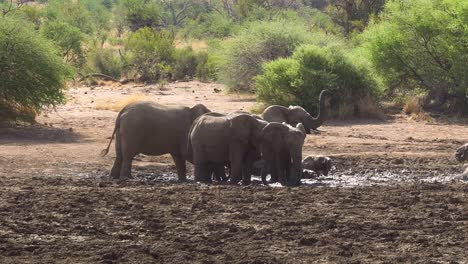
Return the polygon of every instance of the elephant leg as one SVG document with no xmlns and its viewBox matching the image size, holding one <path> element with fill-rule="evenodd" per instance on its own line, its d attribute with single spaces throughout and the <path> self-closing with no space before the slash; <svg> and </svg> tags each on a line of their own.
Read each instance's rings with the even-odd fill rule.
<svg viewBox="0 0 468 264">
<path fill-rule="evenodd" d="M 223 181 L 224 183 L 226 180 L 226 178 L 224 164 L 215 164 L 214 167 L 214 171 L 215 179 L 219 182 Z"/>
<path fill-rule="evenodd" d="M 257 153 L 250 151 L 249 151 L 246 156 L 246 158 L 243 163 L 244 163 L 242 169 L 242 178 L 243 176 L 242 183 L 243 185 L 247 185 L 251 184 L 251 178 L 253 165 L 255 161 L 258 157 Z"/>
<path fill-rule="evenodd" d="M 286 163 L 282 160 L 280 162 L 280 176 L 279 174 L 280 179 L 280 183 L 285 186 L 288 185 L 290 177 L 288 167 Z"/>
<path fill-rule="evenodd" d="M 267 186 L 268 186 L 268 182 L 266 181 L 266 177 L 268 173 L 268 169 L 270 165 L 270 162 L 264 161 L 264 163 L 261 169 L 261 175 L 262 183 Z"/>
<path fill-rule="evenodd" d="M 242 173 L 242 157 L 244 153 L 242 150 L 242 147 L 238 146 L 230 146 L 230 156 L 231 168 L 230 183 L 233 184 L 238 184 L 241 179 Z"/>
<path fill-rule="evenodd" d="M 134 153 L 130 147 L 129 144 L 124 141 L 121 142 L 122 158 L 122 163 L 120 173 L 120 179 L 124 179 L 127 178 L 131 179 L 132 178 L 131 171 L 132 163 L 134 156 L 138 153 Z"/>
<path fill-rule="evenodd" d="M 280 182 L 281 184 L 282 176 L 282 170 L 281 166 L 280 161 L 277 154 L 274 154 L 272 158 L 271 157 L 270 170 L 271 177 L 270 182 L 273 183 Z"/>
<path fill-rule="evenodd" d="M 198 182 L 202 182 L 207 183 L 211 182 L 211 178 L 212 170 L 210 167 L 210 164 L 206 162 L 197 162 L 194 164 L 195 168 L 195 173 L 194 171 L 195 177 L 195 181 Z"/>
<path fill-rule="evenodd" d="M 116 134 L 115 147 L 116 157 L 113 166 L 111 170 L 110 176 L 114 179 L 115 179 L 119 178 L 122 165 L 122 158 L 121 141 L 120 134 L 118 130 L 117 130 Z"/>
<path fill-rule="evenodd" d="M 132 164 L 133 156 L 124 156 L 122 160 L 122 164 L 120 174 L 120 179 L 124 179 L 127 178 L 131 179 L 132 178 L 131 173 L 131 168 Z"/>
<path fill-rule="evenodd" d="M 174 161 L 177 171 L 178 176 L 178 180 L 181 182 L 185 182 L 187 180 L 186 177 L 186 164 L 185 160 L 181 154 L 171 154 L 172 157 Z"/>
</svg>

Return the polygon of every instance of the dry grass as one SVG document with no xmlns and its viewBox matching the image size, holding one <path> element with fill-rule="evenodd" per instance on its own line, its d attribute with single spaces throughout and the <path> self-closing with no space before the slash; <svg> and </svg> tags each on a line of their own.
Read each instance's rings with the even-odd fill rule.
<svg viewBox="0 0 468 264">
<path fill-rule="evenodd" d="M 118 101 L 107 101 L 99 103 L 98 102 L 94 109 L 101 110 L 109 110 L 117 112 L 119 111 L 127 105 L 134 102 L 138 101 L 142 101 L 149 100 L 149 97 L 144 95 L 138 94 L 133 94 L 135 95 L 130 95 L 123 99 Z"/>
<path fill-rule="evenodd" d="M 175 43 L 176 48 L 182 48 L 191 47 L 193 51 L 202 51 L 207 49 L 208 47 L 208 46 L 205 40 L 192 39 L 187 41 L 182 40 L 176 41 L 176 45 Z"/>
<path fill-rule="evenodd" d="M 403 107 L 403 113 L 407 114 L 408 115 L 416 114 L 417 115 L 423 112 L 422 106 L 418 97 L 412 96 L 407 99 Z"/>
<path fill-rule="evenodd" d="M 11 103 L 6 101 L 0 100 L 0 122 L 9 121 L 19 121 L 17 120 L 33 123 L 38 112 L 33 108 L 28 106 L 21 105 L 16 103 Z"/>
<path fill-rule="evenodd" d="M 421 102 L 421 98 L 416 96 L 412 96 L 407 99 L 404 105 L 402 110 L 404 114 L 409 115 L 409 120 L 419 121 L 434 122 L 434 120 L 430 115 L 425 112 L 424 111 Z"/>
</svg>

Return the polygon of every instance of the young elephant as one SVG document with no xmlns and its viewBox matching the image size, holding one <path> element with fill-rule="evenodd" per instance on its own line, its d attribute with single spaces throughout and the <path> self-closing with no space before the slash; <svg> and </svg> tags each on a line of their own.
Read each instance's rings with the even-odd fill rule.
<svg viewBox="0 0 468 264">
<path fill-rule="evenodd" d="M 261 151 L 264 164 L 261 175 L 262 177 L 262 182 L 267 186 L 266 178 L 267 172 L 271 173 L 272 182 L 279 180 L 282 184 L 286 184 L 290 186 L 298 186 L 300 183 L 302 172 L 302 149 L 306 135 L 306 132 L 301 122 L 294 127 L 284 124 L 272 122 L 263 128 L 261 135 Z"/>
<path fill-rule="evenodd" d="M 281 123 L 284 122 L 295 127 L 298 123 L 302 123 L 307 133 L 310 134 L 311 130 L 315 130 L 322 125 L 326 118 L 326 112 L 325 101 L 329 98 L 331 98 L 331 92 L 327 90 L 322 90 L 319 97 L 319 102 L 318 113 L 316 117 L 312 117 L 305 109 L 299 106 L 292 106 L 286 107 L 278 105 L 273 105 L 266 108 L 261 115 L 264 120 L 268 122 L 277 122 Z"/>
<path fill-rule="evenodd" d="M 107 147 L 102 153 L 103 156 L 107 154 L 115 134 L 116 140 L 115 146 L 116 152 L 116 157 L 111 172 L 111 177 L 116 178 L 131 178 L 131 166 L 134 156 L 141 153 L 147 155 L 151 155 L 155 156 L 169 153 L 174 160 L 177 170 L 179 181 L 186 181 L 186 166 L 185 161 L 191 159 L 187 152 L 187 136 L 192 123 L 197 118 L 203 114 L 211 111 L 202 104 L 197 104 L 191 108 L 187 107 L 171 107 L 158 104 L 151 102 L 136 102 L 128 105 L 120 111 L 116 119 L 115 126 L 111 139 Z"/>
<path fill-rule="evenodd" d="M 458 148 L 455 153 L 455 158 L 460 162 L 468 161 L 468 143 Z"/>
<path fill-rule="evenodd" d="M 313 171 L 319 176 L 322 174 L 326 176 L 327 176 L 332 166 L 332 162 L 330 158 L 325 156 L 319 155 L 317 156 L 307 156 L 302 162 L 302 168 L 305 169 Z"/>
<path fill-rule="evenodd" d="M 240 181 L 245 160 L 249 153 L 259 140 L 259 136 L 263 128 L 267 123 L 254 117 L 249 114 L 239 113 L 224 115 L 216 113 L 211 113 L 202 116 L 195 121 L 192 126 L 189 133 L 189 150 L 193 155 L 193 161 L 195 168 L 195 181 L 210 182 L 214 167 L 219 171 L 220 166 L 223 166 L 229 162 L 231 171 L 230 182 L 236 184 Z"/>
</svg>

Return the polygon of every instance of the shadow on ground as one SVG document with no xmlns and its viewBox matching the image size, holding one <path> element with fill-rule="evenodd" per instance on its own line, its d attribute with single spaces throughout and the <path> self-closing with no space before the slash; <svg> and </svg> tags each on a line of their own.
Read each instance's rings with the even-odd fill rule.
<svg viewBox="0 0 468 264">
<path fill-rule="evenodd" d="M 4 126 L 0 127 L 0 144 L 17 143 L 20 141 L 23 143 L 37 143 L 37 141 L 44 143 L 75 143 L 83 141 L 82 136 L 78 133 L 74 132 L 71 128 L 68 129 L 51 127 L 38 124 L 27 126 Z"/>
</svg>

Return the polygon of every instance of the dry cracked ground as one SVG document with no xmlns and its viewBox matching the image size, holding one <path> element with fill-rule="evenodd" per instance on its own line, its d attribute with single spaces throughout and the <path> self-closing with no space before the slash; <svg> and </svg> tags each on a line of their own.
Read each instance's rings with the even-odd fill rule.
<svg viewBox="0 0 468 264">
<path fill-rule="evenodd" d="M 383 120 L 329 121 L 323 126 L 319 135 L 307 135 L 303 155 L 322 154 L 332 157 L 335 165 L 329 176 L 305 180 L 300 188 L 264 187 L 257 180 L 250 186 L 202 185 L 191 182 L 182 184 L 175 181 L 175 168 L 169 156 L 153 157 L 139 155 L 134 165 L 135 180 L 120 183 L 112 182 L 107 177 L 115 153 L 100 158 L 99 153 L 106 145 L 112 132 L 117 111 L 108 110 L 135 99 L 153 100 L 163 104 L 192 105 L 199 102 L 218 112 L 251 109 L 255 102 L 250 95 L 218 93 L 219 85 L 194 82 L 170 84 L 165 87 L 128 85 L 122 86 L 76 87 L 68 90 L 68 103 L 39 117 L 37 126 L 0 127 L 0 263 L 344 263 L 468 263 L 468 184 L 459 176 L 464 167 L 452 158 L 455 148 L 468 141 L 468 126 L 466 122 L 437 119 L 432 122 L 415 122 L 397 114 Z"/>
</svg>

